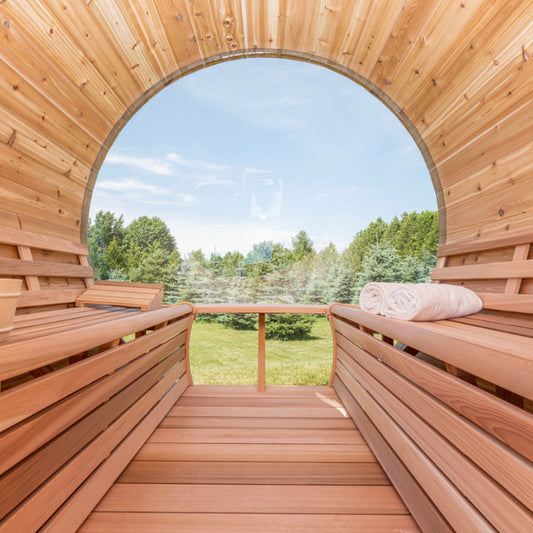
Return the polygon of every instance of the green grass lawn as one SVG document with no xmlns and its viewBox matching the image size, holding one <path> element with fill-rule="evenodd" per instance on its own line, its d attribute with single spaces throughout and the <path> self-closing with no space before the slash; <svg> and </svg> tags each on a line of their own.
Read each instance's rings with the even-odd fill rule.
<svg viewBox="0 0 533 533">
<path fill-rule="evenodd" d="M 257 384 L 257 365 L 258 335 L 257 331 L 241 331 L 225 328 L 217 323 L 195 322 L 192 329 L 190 348 L 191 366 L 194 384 L 211 384 L 242 385 Z M 311 339 L 288 341 L 266 340 L 266 385 L 327 385 L 330 376 L 332 363 L 332 342 L 330 325 L 326 317 L 319 317 L 313 327 Z"/>
</svg>

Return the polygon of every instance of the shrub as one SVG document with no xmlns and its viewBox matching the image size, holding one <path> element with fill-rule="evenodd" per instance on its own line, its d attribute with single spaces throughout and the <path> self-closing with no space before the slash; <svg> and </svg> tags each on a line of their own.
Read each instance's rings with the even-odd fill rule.
<svg viewBox="0 0 533 533">
<path fill-rule="evenodd" d="M 253 330 L 257 329 L 257 315 L 253 314 L 246 314 L 229 313 L 225 314 L 219 315 L 218 322 L 221 323 L 224 327 L 231 328 L 237 330 Z"/>
<path fill-rule="evenodd" d="M 287 340 L 309 338 L 313 325 L 316 320 L 316 316 L 303 314 L 278 314 L 274 315 L 266 315 L 265 332 L 266 339 L 270 339 Z"/>
</svg>

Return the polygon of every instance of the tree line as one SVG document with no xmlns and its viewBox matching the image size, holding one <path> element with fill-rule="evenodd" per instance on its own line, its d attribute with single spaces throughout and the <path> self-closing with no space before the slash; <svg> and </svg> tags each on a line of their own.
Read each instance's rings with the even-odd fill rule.
<svg viewBox="0 0 533 533">
<path fill-rule="evenodd" d="M 157 217 L 141 216 L 126 226 L 122 217 L 110 212 L 100 211 L 90 223 L 88 237 L 89 258 L 97 279 L 109 279 L 163 284 L 165 288 L 165 303 L 187 301 L 194 303 L 270 303 L 327 304 L 335 302 L 357 304 L 360 290 L 368 281 L 427 282 L 434 266 L 439 234 L 437 213 L 432 211 L 405 213 L 387 222 L 379 218 L 357 233 L 346 250 L 339 250 L 331 243 L 320 251 L 315 250 L 314 244 L 306 232 L 302 230 L 292 238 L 291 245 L 269 241 L 257 242 L 246 255 L 237 251 L 220 254 L 213 252 L 207 256 L 200 248 L 183 257 L 178 251 L 175 239 L 164 222 Z M 267 335 L 289 338 L 295 335 L 282 315 L 268 319 Z M 229 327 L 242 328 L 254 327 L 257 317 L 246 315 L 227 316 L 215 318 Z M 310 329 L 313 321 L 303 315 L 300 320 Z M 281 336 L 275 333 L 288 328 Z"/>
</svg>

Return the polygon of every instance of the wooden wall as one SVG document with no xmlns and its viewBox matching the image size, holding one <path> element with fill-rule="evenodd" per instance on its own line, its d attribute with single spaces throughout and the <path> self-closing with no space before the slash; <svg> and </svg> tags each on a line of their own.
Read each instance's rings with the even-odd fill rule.
<svg viewBox="0 0 533 533">
<path fill-rule="evenodd" d="M 101 0 L 0 0 L 0 225 L 79 241 L 84 239 L 91 194 L 99 168 L 113 140 L 132 114 L 157 91 L 190 71 L 222 60 L 252 55 L 272 55 L 314 61 L 349 76 L 376 94 L 399 116 L 421 148 L 433 178 L 448 243 L 531 226 L 533 218 L 533 95 L 533 3 L 515 0 L 414 0 L 382 2 L 371 0 Z"/>
</svg>

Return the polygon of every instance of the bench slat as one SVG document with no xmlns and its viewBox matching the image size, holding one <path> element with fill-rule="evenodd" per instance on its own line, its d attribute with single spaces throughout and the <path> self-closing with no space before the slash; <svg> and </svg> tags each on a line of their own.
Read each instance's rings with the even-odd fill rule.
<svg viewBox="0 0 533 533">
<path fill-rule="evenodd" d="M 3 226 L 0 229 L 0 242 L 6 244 L 26 246 L 32 248 L 37 248 L 47 250 L 66 252 L 78 255 L 88 255 L 86 245 L 58 238 L 10 228 Z"/>
<path fill-rule="evenodd" d="M 489 263 L 476 265 L 457 266 L 440 268 L 434 268 L 431 276 L 433 280 L 447 281 L 452 280 L 504 279 L 513 278 L 526 278 L 533 277 L 533 261 L 526 261 L 516 261 Z"/>
<path fill-rule="evenodd" d="M 76 305 L 81 306 L 89 304 L 103 304 L 127 307 L 139 308 L 144 311 L 153 310 L 161 307 L 163 300 L 163 285 L 149 284 L 132 284 L 124 282 L 98 281 L 76 299 Z"/>
<path fill-rule="evenodd" d="M 0 275 L 27 276 L 38 276 L 76 278 L 92 277 L 93 272 L 91 267 L 65 263 L 55 263 L 9 259 L 0 259 Z"/>
<path fill-rule="evenodd" d="M 473 240 L 447 244 L 440 246 L 437 253 L 437 257 L 444 257 L 452 255 L 458 255 L 473 252 L 477 252 L 525 244 L 533 243 L 533 231 L 528 228 L 517 230 L 504 232 L 494 235 L 483 237 Z"/>
</svg>

